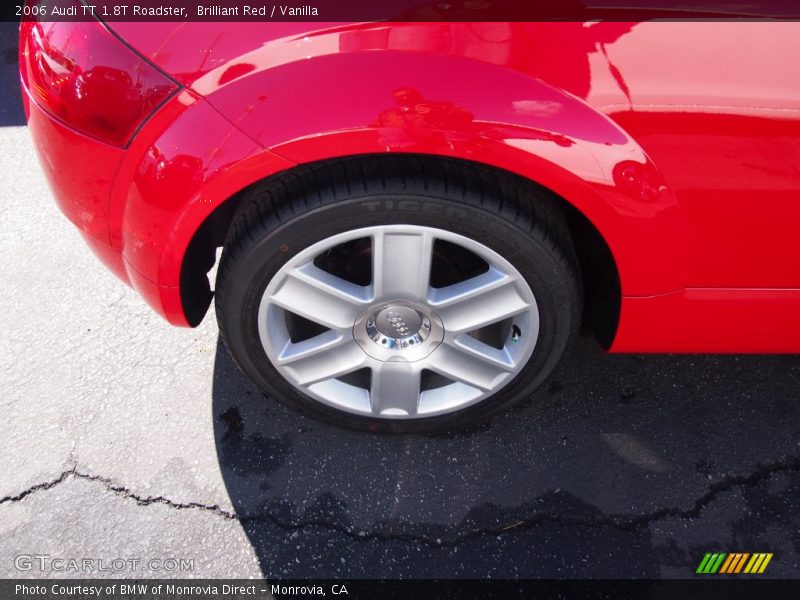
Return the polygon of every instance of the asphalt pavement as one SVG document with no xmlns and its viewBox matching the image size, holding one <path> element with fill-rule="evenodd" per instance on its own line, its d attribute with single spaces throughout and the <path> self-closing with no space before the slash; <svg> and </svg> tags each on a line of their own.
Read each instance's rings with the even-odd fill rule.
<svg viewBox="0 0 800 600">
<path fill-rule="evenodd" d="M 441 436 L 377 436 L 336 429 L 299 416 L 261 394 L 236 368 L 220 345 L 213 313 L 195 330 L 171 328 L 100 265 L 56 207 L 40 171 L 17 97 L 14 25 L 0 23 L 0 256 L 2 260 L 0 319 L 0 577 L 110 575 L 217 577 L 664 577 L 691 577 L 704 554 L 711 551 L 774 552 L 764 577 L 800 578 L 800 360 L 790 356 L 614 356 L 604 354 L 593 340 L 582 338 L 551 378 L 525 405 L 469 431 Z M 115 573 L 41 571 L 33 555 L 70 559 L 162 561 Z"/>
</svg>

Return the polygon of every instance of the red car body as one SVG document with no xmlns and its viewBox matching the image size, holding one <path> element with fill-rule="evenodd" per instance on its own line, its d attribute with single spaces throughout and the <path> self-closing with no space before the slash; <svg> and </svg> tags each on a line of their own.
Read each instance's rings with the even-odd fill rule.
<svg viewBox="0 0 800 600">
<path fill-rule="evenodd" d="M 192 244 L 201 244 L 204 227 L 247 186 L 300 164 L 341 156 L 393 152 L 455 157 L 511 171 L 547 187 L 573 206 L 605 240 L 618 274 L 619 292 L 608 345 L 615 352 L 799 352 L 800 340 L 800 132 L 799 23 L 701 21 L 616 23 L 319 23 L 110 23 L 111 34 L 99 23 L 60 24 L 24 22 L 21 31 L 21 66 L 30 130 L 58 203 L 102 261 L 173 325 L 196 325 L 209 303 L 197 278 L 206 271 L 189 266 Z M 45 106 L 36 93 L 36 52 L 69 62 L 78 45 L 56 43 L 58 27 L 97 28 L 127 52 L 135 53 L 168 76 L 165 89 L 151 88 L 158 105 L 123 143 L 114 144 L 80 132 Z M 120 72 L 119 59 L 93 54 L 97 77 Z M 205 298 L 190 309 L 192 293 Z"/>
</svg>

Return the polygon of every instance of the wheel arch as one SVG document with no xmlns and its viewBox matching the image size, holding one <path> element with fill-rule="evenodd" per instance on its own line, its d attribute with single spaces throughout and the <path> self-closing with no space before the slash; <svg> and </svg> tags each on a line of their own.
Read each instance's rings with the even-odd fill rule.
<svg viewBox="0 0 800 600">
<path fill-rule="evenodd" d="M 422 154 L 401 153 L 352 155 L 344 158 L 371 160 L 383 157 L 413 156 L 433 167 L 441 161 L 456 161 L 470 168 L 482 166 L 506 173 L 524 185 L 534 186 L 545 192 L 562 211 L 573 241 L 584 290 L 584 326 L 595 334 L 605 348 L 612 344 L 618 321 L 621 299 L 619 271 L 611 249 L 600 231 L 582 212 L 558 194 L 534 181 L 499 167 L 462 159 Z M 195 326 L 201 322 L 212 301 L 213 293 L 208 275 L 215 263 L 217 249 L 223 247 L 237 212 L 250 189 L 268 182 L 277 185 L 296 177 L 311 177 L 313 167 L 335 159 L 322 159 L 282 171 L 253 183 L 217 206 L 207 217 L 193 235 L 184 254 L 180 270 L 180 300 L 188 325 Z"/>
<path fill-rule="evenodd" d="M 597 285 L 614 299 L 609 314 L 619 312 L 618 296 L 648 296 L 684 287 L 688 247 L 683 213 L 659 171 L 636 141 L 614 122 L 573 95 L 527 75 L 460 57 L 393 51 L 372 51 L 313 58 L 253 72 L 201 97 L 192 92 L 191 106 L 155 140 L 141 142 L 143 159 L 130 159 L 135 181 L 123 191 L 120 242 L 132 282 L 158 312 L 176 325 L 196 325 L 202 318 L 212 295 L 204 275 L 214 261 L 208 247 L 220 245 L 244 189 L 266 179 L 292 176 L 298 166 L 349 156 L 414 154 L 430 160 L 457 159 L 506 171 L 551 191 L 563 203 L 590 276 L 598 270 L 591 257 L 602 255 L 604 264 L 612 265 Z M 341 74 L 356 73 L 359 60 L 374 73 L 402 72 L 410 85 L 398 88 L 396 79 L 383 77 L 381 88 L 332 96 L 328 87 L 306 95 L 285 114 L 269 103 L 282 93 L 287 106 L 296 90 L 280 84 L 289 81 L 309 82 L 296 69 Z M 491 81 L 490 93 L 468 89 L 441 101 L 438 73 L 455 73 L 480 81 Z M 242 105 L 255 89 L 274 90 L 246 111 Z M 397 116 L 410 108 L 432 116 L 405 122 Z M 358 109 L 340 106 L 342 98 L 358 98 Z M 613 326 L 601 336 L 606 345 L 612 341 Z M 332 75 L 325 80 L 331 86 L 342 81 Z M 617 315 L 600 319 L 616 324 Z"/>
</svg>

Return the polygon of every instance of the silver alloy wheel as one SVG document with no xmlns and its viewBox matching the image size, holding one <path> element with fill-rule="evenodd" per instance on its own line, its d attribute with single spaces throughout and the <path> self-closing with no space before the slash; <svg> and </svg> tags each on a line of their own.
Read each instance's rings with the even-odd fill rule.
<svg viewBox="0 0 800 600">
<path fill-rule="evenodd" d="M 511 263 L 485 245 L 461 235 L 440 229 L 413 225 L 386 225 L 349 231 L 325 239 L 299 252 L 276 273 L 265 289 L 258 310 L 258 334 L 267 356 L 278 372 L 306 396 L 343 411 L 384 419 L 411 419 L 444 414 L 460 410 L 493 395 L 510 382 L 531 357 L 538 337 L 539 315 L 535 297 L 527 282 Z M 338 246 L 367 237 L 371 243 L 371 284 L 361 286 L 320 268 L 314 259 Z M 430 286 L 435 241 L 447 242 L 479 257 L 489 267 L 479 274 L 443 287 Z M 307 339 L 292 341 L 286 315 L 296 315 L 317 325 L 319 331 Z M 509 332 L 500 344 L 488 344 L 475 333 L 502 322 Z M 366 385 L 355 385 L 348 375 L 369 371 Z M 436 374 L 438 386 L 422 385 L 427 372 Z"/>
</svg>

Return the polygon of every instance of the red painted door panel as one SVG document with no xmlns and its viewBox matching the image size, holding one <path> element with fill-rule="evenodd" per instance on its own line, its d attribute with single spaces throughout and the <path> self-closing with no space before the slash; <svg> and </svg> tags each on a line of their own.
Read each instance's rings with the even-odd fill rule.
<svg viewBox="0 0 800 600">
<path fill-rule="evenodd" d="M 689 229 L 690 257 L 686 287 L 751 288 L 800 288 L 800 244 L 796 243 L 800 217 L 800 77 L 796 63 L 800 52 L 800 28 L 797 23 L 640 23 L 606 48 L 608 60 L 598 57 L 597 64 L 617 69 L 624 102 L 607 103 L 607 98 L 587 96 L 590 102 L 611 116 L 639 142 L 665 176 L 683 212 Z"/>
</svg>

